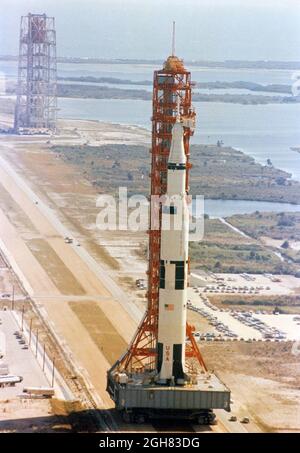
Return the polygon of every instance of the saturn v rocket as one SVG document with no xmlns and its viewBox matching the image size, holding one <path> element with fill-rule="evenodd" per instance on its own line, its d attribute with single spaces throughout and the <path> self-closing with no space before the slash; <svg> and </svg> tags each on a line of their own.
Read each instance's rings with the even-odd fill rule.
<svg viewBox="0 0 300 453">
<path fill-rule="evenodd" d="M 172 131 L 172 138 L 167 169 L 167 189 L 164 201 L 162 202 L 161 221 L 160 275 L 158 326 L 158 336 L 157 383 L 164 384 L 184 385 L 185 379 L 184 367 L 185 359 L 186 321 L 187 299 L 188 254 L 189 212 L 187 203 L 186 180 L 186 158 L 183 140 L 183 125 L 178 115 Z"/>
</svg>

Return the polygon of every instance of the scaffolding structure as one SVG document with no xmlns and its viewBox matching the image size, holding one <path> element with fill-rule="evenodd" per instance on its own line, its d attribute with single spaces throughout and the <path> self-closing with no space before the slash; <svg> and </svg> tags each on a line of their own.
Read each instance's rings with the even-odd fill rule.
<svg viewBox="0 0 300 453">
<path fill-rule="evenodd" d="M 151 164 L 151 196 L 149 238 L 149 255 L 147 305 L 147 311 L 128 349 L 120 361 L 120 368 L 129 371 L 155 370 L 157 366 L 157 344 L 158 322 L 160 262 L 160 244 L 161 240 L 160 207 L 156 202 L 152 202 L 154 196 L 161 196 L 166 193 L 167 185 L 167 165 L 172 136 L 172 129 L 179 108 L 180 117 L 185 120 L 184 135 L 184 146 L 187 162 L 186 188 L 187 194 L 189 189 L 189 171 L 191 167 L 189 160 L 190 155 L 189 148 L 190 137 L 193 133 L 193 126 L 195 119 L 195 113 L 192 107 L 191 101 L 192 85 L 190 72 L 186 70 L 181 60 L 173 54 L 165 62 L 163 69 L 154 72 L 153 91 L 153 98 Z M 186 346 L 186 367 L 190 372 L 199 366 L 207 370 L 193 335 L 193 327 L 187 324 L 186 333 L 190 341 Z"/>
<path fill-rule="evenodd" d="M 19 51 L 18 79 L 14 126 L 15 132 L 20 133 L 54 132 L 56 127 L 57 99 L 56 38 L 55 25 L 55 21 L 54 17 L 47 17 L 46 14 L 30 14 L 21 17 Z"/>
</svg>

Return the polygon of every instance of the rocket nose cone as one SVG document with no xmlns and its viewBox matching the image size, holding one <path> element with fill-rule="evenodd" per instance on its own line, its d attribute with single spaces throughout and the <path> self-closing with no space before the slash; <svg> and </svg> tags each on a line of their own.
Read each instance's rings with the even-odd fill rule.
<svg viewBox="0 0 300 453">
<path fill-rule="evenodd" d="M 184 164 L 186 163 L 186 156 L 184 151 L 183 134 L 183 126 L 180 122 L 176 122 L 173 127 L 172 132 L 172 136 L 171 147 L 169 157 L 169 163 Z"/>
</svg>

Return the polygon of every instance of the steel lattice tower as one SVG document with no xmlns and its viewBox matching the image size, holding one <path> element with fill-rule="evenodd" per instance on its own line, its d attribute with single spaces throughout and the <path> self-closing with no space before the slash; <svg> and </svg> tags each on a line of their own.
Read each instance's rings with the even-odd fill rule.
<svg viewBox="0 0 300 453">
<path fill-rule="evenodd" d="M 53 17 L 48 17 L 44 14 L 30 14 L 21 17 L 19 52 L 18 81 L 14 128 L 17 133 L 29 133 L 37 130 L 42 132 L 55 131 L 56 124 L 57 106 L 56 89 L 57 85 L 56 76 L 56 42 L 55 21 Z"/>
</svg>

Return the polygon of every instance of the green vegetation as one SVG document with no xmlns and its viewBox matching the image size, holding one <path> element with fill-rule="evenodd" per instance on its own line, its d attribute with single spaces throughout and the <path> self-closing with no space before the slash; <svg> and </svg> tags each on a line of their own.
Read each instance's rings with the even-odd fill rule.
<svg viewBox="0 0 300 453">
<path fill-rule="evenodd" d="M 280 313 L 289 314 L 300 314 L 300 295 L 290 296 L 286 295 L 282 296 L 248 296 L 242 299 L 240 295 L 231 295 L 233 296 L 225 295 L 211 295 L 210 298 L 211 302 L 221 308 L 227 308 L 239 310 L 251 310 L 255 311 L 260 310 L 260 311 L 265 310 L 269 312 L 273 312 L 276 307 Z"/>
<path fill-rule="evenodd" d="M 300 199 L 300 183 L 290 179 L 290 174 L 275 168 L 271 165 L 262 165 L 258 163 L 252 158 L 242 152 L 229 147 L 221 147 L 206 145 L 197 145 L 191 147 L 191 159 L 193 166 L 191 173 L 191 191 L 195 194 L 203 194 L 206 198 L 227 199 L 254 200 L 299 203 Z"/>
<path fill-rule="evenodd" d="M 207 198 L 268 201 L 300 203 L 300 183 L 290 179 L 291 175 L 270 165 L 263 166 L 242 152 L 229 147 L 224 147 L 213 145 L 191 145 L 191 161 L 193 165 L 191 172 L 191 193 L 203 195 Z M 52 150 L 64 160 L 78 166 L 84 174 L 101 192 L 114 192 L 120 185 L 126 185 L 129 192 L 148 194 L 149 190 L 149 180 L 148 175 L 150 164 L 149 151 L 147 147 L 130 145 L 117 145 L 113 144 L 100 146 L 53 146 Z"/>
<path fill-rule="evenodd" d="M 240 89 L 252 91 L 257 92 L 264 92 L 277 93 L 292 94 L 291 87 L 290 85 L 278 84 L 273 84 L 263 85 L 258 83 L 243 81 L 226 82 L 222 81 L 218 81 L 214 82 L 205 82 L 197 83 L 197 88 L 204 89 Z M 78 76 L 80 77 L 68 76 L 70 77 L 58 77 L 58 80 L 76 82 L 83 83 L 97 83 L 101 84 L 106 83 L 120 85 L 152 86 L 153 82 L 152 80 L 147 80 L 139 81 L 127 79 L 122 79 L 111 77 Z"/>
<path fill-rule="evenodd" d="M 82 77 L 59 77 L 59 80 L 64 82 L 68 81 L 73 83 L 57 83 L 57 95 L 60 97 L 94 99 L 121 99 L 144 100 L 151 101 L 153 93 L 149 90 L 139 89 L 138 86 L 151 86 L 153 82 L 149 80 L 137 81 L 107 77 L 80 76 Z M 300 102 L 300 97 L 292 96 L 290 85 L 275 84 L 264 85 L 252 82 L 239 81 L 231 82 L 218 82 L 205 82 L 197 84 L 197 88 L 218 90 L 219 89 L 245 89 L 256 94 L 230 93 L 219 94 L 217 93 L 205 93 L 193 92 L 193 101 L 202 102 L 217 102 L 247 104 L 254 105 L 254 104 L 287 103 L 295 103 Z M 6 86 L 6 94 L 15 94 L 16 90 L 16 86 L 15 82 L 9 81 Z M 117 88 L 105 85 L 104 83 L 110 84 L 134 86 L 137 88 Z M 271 95 L 264 95 L 265 91 L 271 93 Z M 278 92 L 287 96 L 277 95 Z"/>
<path fill-rule="evenodd" d="M 190 248 L 190 256 L 193 267 L 217 272 L 232 273 L 239 273 L 243 272 L 252 273 L 290 273 L 290 269 L 280 261 L 275 255 L 259 246 L 250 244 L 239 245 L 211 243 L 204 241 L 197 243 L 191 243 Z"/>
<path fill-rule="evenodd" d="M 117 193 L 119 186 L 126 186 L 128 190 L 128 194 L 147 194 L 149 190 L 149 180 L 148 176 L 149 168 L 149 152 L 147 148 L 143 146 L 134 145 L 130 146 L 126 145 L 115 145 L 113 144 L 96 147 L 92 146 L 54 146 L 50 149 L 56 153 L 64 160 L 78 167 L 83 174 L 100 192 L 107 193 Z"/>
<path fill-rule="evenodd" d="M 253 240 L 242 237 L 236 233 L 217 219 L 205 219 L 205 231 L 204 240 L 199 242 L 190 242 L 190 257 L 193 269 L 203 269 L 214 272 L 235 273 L 240 273 L 244 272 L 257 274 L 266 273 L 289 274 L 297 272 L 294 267 L 283 262 L 273 253 L 265 247 Z"/>
<path fill-rule="evenodd" d="M 143 85 L 152 86 L 153 82 L 154 81 L 148 80 L 139 81 L 127 79 L 122 79 L 111 77 L 105 77 L 85 76 L 81 76 L 77 77 L 73 76 L 68 76 L 70 77 L 58 77 L 58 80 L 67 81 L 78 82 L 103 83 L 127 85 Z"/>
<path fill-rule="evenodd" d="M 96 85 L 66 84 L 58 84 L 57 89 L 57 93 L 59 97 L 83 98 L 104 99 L 123 99 L 146 100 L 150 101 L 152 97 L 152 92 L 140 89 L 126 89 L 114 88 L 106 86 Z M 246 94 L 215 94 L 193 93 L 193 102 L 223 102 L 228 103 L 253 104 L 288 103 L 296 103 L 300 101 L 297 97 L 289 96 L 280 96 L 276 95 L 270 96 Z M 256 89 L 255 91 L 264 91 L 260 90 Z"/>
<path fill-rule="evenodd" d="M 227 219 L 231 224 L 240 229 L 250 236 L 257 239 L 262 236 L 266 236 L 278 240 L 287 241 L 287 245 L 284 241 L 281 247 L 286 251 L 290 246 L 289 241 L 300 241 L 300 212 L 290 213 L 263 213 L 256 211 L 256 213 L 244 215 L 234 215 Z"/>
<path fill-rule="evenodd" d="M 70 84 L 57 84 L 57 95 L 60 97 L 83 98 L 104 99 L 129 99 L 150 100 L 152 93 L 145 90 L 135 89 L 127 89 L 113 88 L 105 86 L 90 85 Z"/>
<path fill-rule="evenodd" d="M 258 211 L 252 214 L 242 215 L 235 215 L 227 219 L 229 223 L 243 231 L 250 236 L 256 239 L 263 237 L 267 237 L 275 240 L 282 241 L 279 245 L 281 255 L 289 261 L 291 261 L 296 264 L 300 264 L 300 250 L 293 248 L 293 241 L 300 241 L 300 212 L 290 213 L 260 213 Z"/>
</svg>

